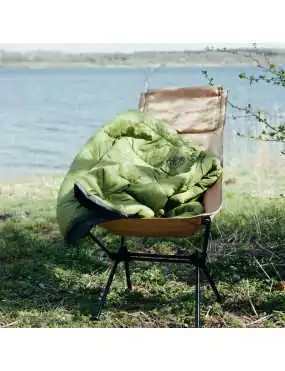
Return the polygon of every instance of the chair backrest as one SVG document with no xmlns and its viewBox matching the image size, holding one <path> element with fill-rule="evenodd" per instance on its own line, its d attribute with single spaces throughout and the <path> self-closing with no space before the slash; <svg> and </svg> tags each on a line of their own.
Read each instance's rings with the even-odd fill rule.
<svg viewBox="0 0 285 371">
<path fill-rule="evenodd" d="M 227 92 L 223 87 L 219 86 L 208 87 L 167 88 L 151 90 L 141 94 L 139 105 L 139 110 L 151 113 L 154 117 L 165 120 L 170 125 L 175 128 L 178 133 L 189 139 L 199 145 L 208 152 L 218 157 L 223 165 L 223 139 L 224 127 L 226 119 Z M 219 212 L 222 206 L 223 199 L 222 184 L 222 179 L 221 179 L 205 193 L 204 199 L 205 215 L 209 215 L 213 216 Z"/>
<path fill-rule="evenodd" d="M 166 88 L 153 90 L 149 90 L 141 95 L 139 105 L 139 110 L 151 113 L 154 117 L 165 120 L 170 125 L 175 128 L 178 133 L 193 140 L 209 152 L 217 156 L 223 163 L 223 134 L 226 114 L 227 92 L 219 85 L 214 87 L 200 87 L 178 88 Z"/>
</svg>

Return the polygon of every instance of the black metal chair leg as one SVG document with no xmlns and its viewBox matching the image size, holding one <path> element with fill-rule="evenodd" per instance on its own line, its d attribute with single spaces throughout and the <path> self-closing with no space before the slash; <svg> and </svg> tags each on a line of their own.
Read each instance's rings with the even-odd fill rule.
<svg viewBox="0 0 285 371">
<path fill-rule="evenodd" d="M 111 285 L 113 281 L 114 276 L 119 263 L 120 262 L 116 260 L 114 263 L 114 264 L 109 275 L 107 283 L 102 294 L 101 299 L 98 306 L 96 313 L 93 318 L 96 320 L 99 320 L 100 318 L 101 313 L 105 304 L 107 296 L 109 292 Z"/>
<path fill-rule="evenodd" d="M 120 262 L 124 262 L 125 271 L 128 290 L 132 290 L 131 278 L 129 265 L 131 260 L 179 263 L 189 263 L 196 266 L 196 276 L 195 299 L 195 327 L 200 329 L 201 325 L 200 314 L 201 314 L 200 299 L 201 286 L 200 285 L 200 275 L 202 270 L 217 298 L 218 302 L 222 303 L 222 298 L 210 273 L 206 265 L 207 251 L 209 241 L 211 225 L 211 218 L 206 218 L 202 221 L 205 226 L 205 232 L 202 247 L 202 251 L 197 251 L 193 254 L 188 256 L 167 255 L 139 253 L 135 252 L 129 252 L 124 237 L 121 238 L 121 242 L 119 250 L 116 254 L 114 254 L 94 236 L 92 238 L 108 255 L 114 262 L 113 266 L 109 275 L 107 283 L 104 289 L 96 312 L 93 318 L 99 320 L 102 311 L 114 277 L 114 275 Z"/>
<path fill-rule="evenodd" d="M 126 275 L 127 287 L 129 291 L 132 291 L 132 284 L 131 280 L 130 273 L 129 261 L 127 260 L 125 260 L 124 263 Z"/>
<path fill-rule="evenodd" d="M 196 328 L 200 328 L 200 268 L 198 265 L 196 268 L 196 284 L 195 303 L 195 326 Z"/>
<path fill-rule="evenodd" d="M 201 268 L 207 279 L 212 289 L 216 296 L 218 302 L 221 303 L 223 301 L 221 296 L 211 275 L 206 265 L 203 265 Z"/>
<path fill-rule="evenodd" d="M 124 262 L 125 271 L 126 275 L 127 287 L 130 292 L 132 290 L 132 286 L 130 273 L 129 258 L 129 254 L 127 246 L 125 237 L 122 236 L 121 238 L 121 242 L 119 254 L 120 254 L 121 258 Z"/>
</svg>

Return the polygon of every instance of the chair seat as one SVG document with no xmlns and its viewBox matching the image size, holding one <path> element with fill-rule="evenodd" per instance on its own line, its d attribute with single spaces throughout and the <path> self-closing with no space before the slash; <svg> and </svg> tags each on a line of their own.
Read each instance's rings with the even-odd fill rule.
<svg viewBox="0 0 285 371">
<path fill-rule="evenodd" d="M 104 223 L 100 225 L 102 227 L 110 232 L 121 236 L 136 237 L 183 237 L 188 236 L 196 232 L 200 229 L 202 222 L 202 218 L 206 216 L 214 216 L 220 209 L 222 205 L 222 179 L 221 179 L 205 192 L 204 201 L 205 212 L 204 214 L 187 218 L 167 218 L 133 219 L 122 219 Z"/>
<path fill-rule="evenodd" d="M 121 236 L 138 237 L 184 237 L 190 235 L 199 230 L 201 225 L 202 219 L 201 217 L 194 217 L 192 218 L 160 218 L 142 219 L 138 219 L 118 220 L 102 224 L 101 226 L 110 232 L 117 234 Z"/>
</svg>

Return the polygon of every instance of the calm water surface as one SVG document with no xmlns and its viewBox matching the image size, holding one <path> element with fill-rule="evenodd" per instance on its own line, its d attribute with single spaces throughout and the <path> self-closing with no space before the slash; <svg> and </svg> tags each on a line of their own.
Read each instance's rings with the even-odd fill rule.
<svg viewBox="0 0 285 371">
<path fill-rule="evenodd" d="M 66 171 L 73 158 L 96 128 L 122 111 L 136 108 L 140 92 L 144 90 L 147 69 L 87 68 L 70 69 L 0 69 L 0 178 L 30 174 L 46 174 Z M 285 112 L 284 90 L 263 84 L 250 88 L 247 83 L 237 79 L 237 74 L 245 68 L 219 68 L 208 68 L 209 73 L 215 78 L 216 82 L 230 89 L 230 99 L 235 103 L 240 105 L 251 103 L 269 111 L 273 120 L 277 113 Z M 248 131 L 254 129 L 254 124 L 240 118 L 237 122 L 231 119 L 231 110 L 229 108 L 225 142 L 225 163 L 229 165 L 244 163 L 247 156 L 259 150 L 260 145 L 251 140 L 237 138 L 235 134 L 236 130 Z M 171 85 L 180 86 L 202 85 L 206 84 L 199 68 L 163 68 L 150 76 L 149 88 L 157 88 Z M 270 153 L 275 155 L 280 149 L 280 145 L 270 145 Z M 248 73 L 254 70 L 246 68 Z"/>
</svg>

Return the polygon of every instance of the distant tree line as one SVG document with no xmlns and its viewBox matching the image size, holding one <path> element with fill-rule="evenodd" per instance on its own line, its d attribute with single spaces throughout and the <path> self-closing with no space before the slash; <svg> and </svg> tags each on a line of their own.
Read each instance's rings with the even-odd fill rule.
<svg viewBox="0 0 285 371">
<path fill-rule="evenodd" d="M 21 65 L 26 64 L 31 65 L 44 63 L 53 65 L 68 64 L 112 65 L 129 65 L 133 66 L 148 65 L 199 65 L 203 64 L 226 65 L 234 65 L 245 64 L 254 65 L 254 62 L 243 55 L 249 53 L 256 57 L 260 56 L 260 51 L 255 49 L 232 49 L 233 53 L 229 54 L 223 49 L 206 48 L 205 50 L 166 51 L 154 52 L 156 51 L 144 51 L 132 53 L 65 53 L 57 51 L 43 51 L 15 52 L 0 50 L 0 66 L 13 65 Z M 262 54 L 271 58 L 272 63 L 279 64 L 285 63 L 285 50 L 276 49 L 262 49 Z"/>
</svg>

